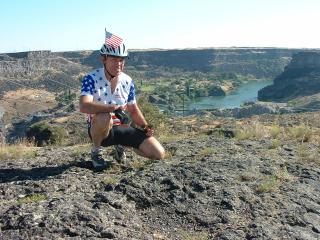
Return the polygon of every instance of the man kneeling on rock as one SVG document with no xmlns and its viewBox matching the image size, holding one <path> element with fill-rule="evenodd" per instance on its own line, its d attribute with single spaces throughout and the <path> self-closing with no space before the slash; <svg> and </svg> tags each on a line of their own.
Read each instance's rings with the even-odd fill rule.
<svg viewBox="0 0 320 240">
<path fill-rule="evenodd" d="M 155 131 L 148 124 L 138 106 L 136 101 L 134 84 L 131 78 L 123 72 L 125 61 L 128 55 L 127 49 L 122 39 L 106 31 L 106 41 L 100 50 L 101 59 L 103 67 L 95 70 L 86 75 L 82 81 L 82 87 L 80 101 L 80 111 L 89 114 L 88 121 L 88 132 L 93 144 L 91 152 L 91 156 L 94 169 L 101 171 L 109 167 L 112 163 L 112 161 L 104 159 L 102 150 L 102 146 L 105 147 L 115 145 L 115 157 L 117 161 L 121 161 L 125 156 L 124 150 L 123 146 L 133 147 L 136 153 L 142 156 L 153 159 L 163 159 L 166 151 L 153 135 Z M 128 118 L 125 111 L 129 113 L 132 120 L 140 129 L 129 126 Z"/>
</svg>

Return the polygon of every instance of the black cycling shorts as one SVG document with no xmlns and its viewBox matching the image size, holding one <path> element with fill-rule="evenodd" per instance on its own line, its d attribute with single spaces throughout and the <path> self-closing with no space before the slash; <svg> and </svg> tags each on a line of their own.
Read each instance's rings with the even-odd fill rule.
<svg viewBox="0 0 320 240">
<path fill-rule="evenodd" d="M 105 147 L 113 145 L 120 145 L 132 147 L 139 149 L 140 144 L 148 137 L 142 130 L 131 127 L 123 127 L 114 125 L 110 131 L 108 137 L 106 138 L 102 141 L 101 145 Z M 90 126 L 88 129 L 88 133 L 91 140 L 92 140 L 91 134 L 90 131 Z"/>
</svg>

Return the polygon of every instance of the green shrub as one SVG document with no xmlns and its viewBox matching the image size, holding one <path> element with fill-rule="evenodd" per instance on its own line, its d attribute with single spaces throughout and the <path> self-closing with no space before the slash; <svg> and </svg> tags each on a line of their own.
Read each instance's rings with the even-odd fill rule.
<svg viewBox="0 0 320 240">
<path fill-rule="evenodd" d="M 145 118 L 148 123 L 152 125 L 155 130 L 157 130 L 166 131 L 163 128 L 167 126 L 167 117 L 165 114 L 161 113 L 159 108 L 152 104 L 147 101 L 146 98 L 142 97 L 138 99 L 138 103 L 139 107 Z"/>
<path fill-rule="evenodd" d="M 31 140 L 34 140 L 37 146 L 54 145 L 61 145 L 65 140 L 67 136 L 67 134 L 65 130 L 61 127 L 49 125 L 47 122 L 41 122 L 31 125 L 31 126 L 27 131 L 27 138 Z"/>
</svg>

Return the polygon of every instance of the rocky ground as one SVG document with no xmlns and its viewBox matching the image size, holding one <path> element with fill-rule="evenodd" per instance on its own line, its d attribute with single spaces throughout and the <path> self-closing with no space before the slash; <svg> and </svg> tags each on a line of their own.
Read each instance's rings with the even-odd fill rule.
<svg viewBox="0 0 320 240">
<path fill-rule="evenodd" d="M 30 159 L 0 160 L 0 239 L 96 239 L 100 238 L 113 239 L 320 239 L 320 176 L 319 145 L 315 129 L 310 136 L 302 141 L 298 138 L 280 138 L 279 142 L 269 136 L 233 137 L 236 125 L 243 126 L 249 123 L 260 123 L 260 126 L 285 123 L 289 126 L 307 121 L 295 115 L 288 116 L 285 121 L 280 117 L 269 116 L 247 119 L 240 123 L 233 120 L 222 120 L 213 127 L 195 129 L 189 126 L 179 128 L 175 135 L 163 140 L 167 155 L 164 161 L 151 161 L 140 158 L 130 150 L 127 151 L 128 158 L 125 163 L 115 165 L 110 169 L 101 173 L 94 172 L 91 168 L 88 146 L 51 147 L 37 148 L 35 157 Z M 183 133 L 183 129 L 191 134 Z M 313 115 L 315 121 L 318 116 Z"/>
</svg>

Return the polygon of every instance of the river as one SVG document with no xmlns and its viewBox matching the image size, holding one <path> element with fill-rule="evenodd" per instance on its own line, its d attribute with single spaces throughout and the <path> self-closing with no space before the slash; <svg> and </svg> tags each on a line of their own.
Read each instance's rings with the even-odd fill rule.
<svg viewBox="0 0 320 240">
<path fill-rule="evenodd" d="M 242 104 L 249 101 L 257 101 L 257 96 L 258 90 L 259 90 L 268 85 L 270 85 L 274 82 L 271 80 L 267 80 L 263 81 L 250 81 L 240 86 L 235 90 L 227 94 L 226 96 L 212 97 L 214 96 L 197 98 L 187 105 L 188 110 L 199 109 L 216 109 L 233 108 L 238 107 Z"/>
</svg>

